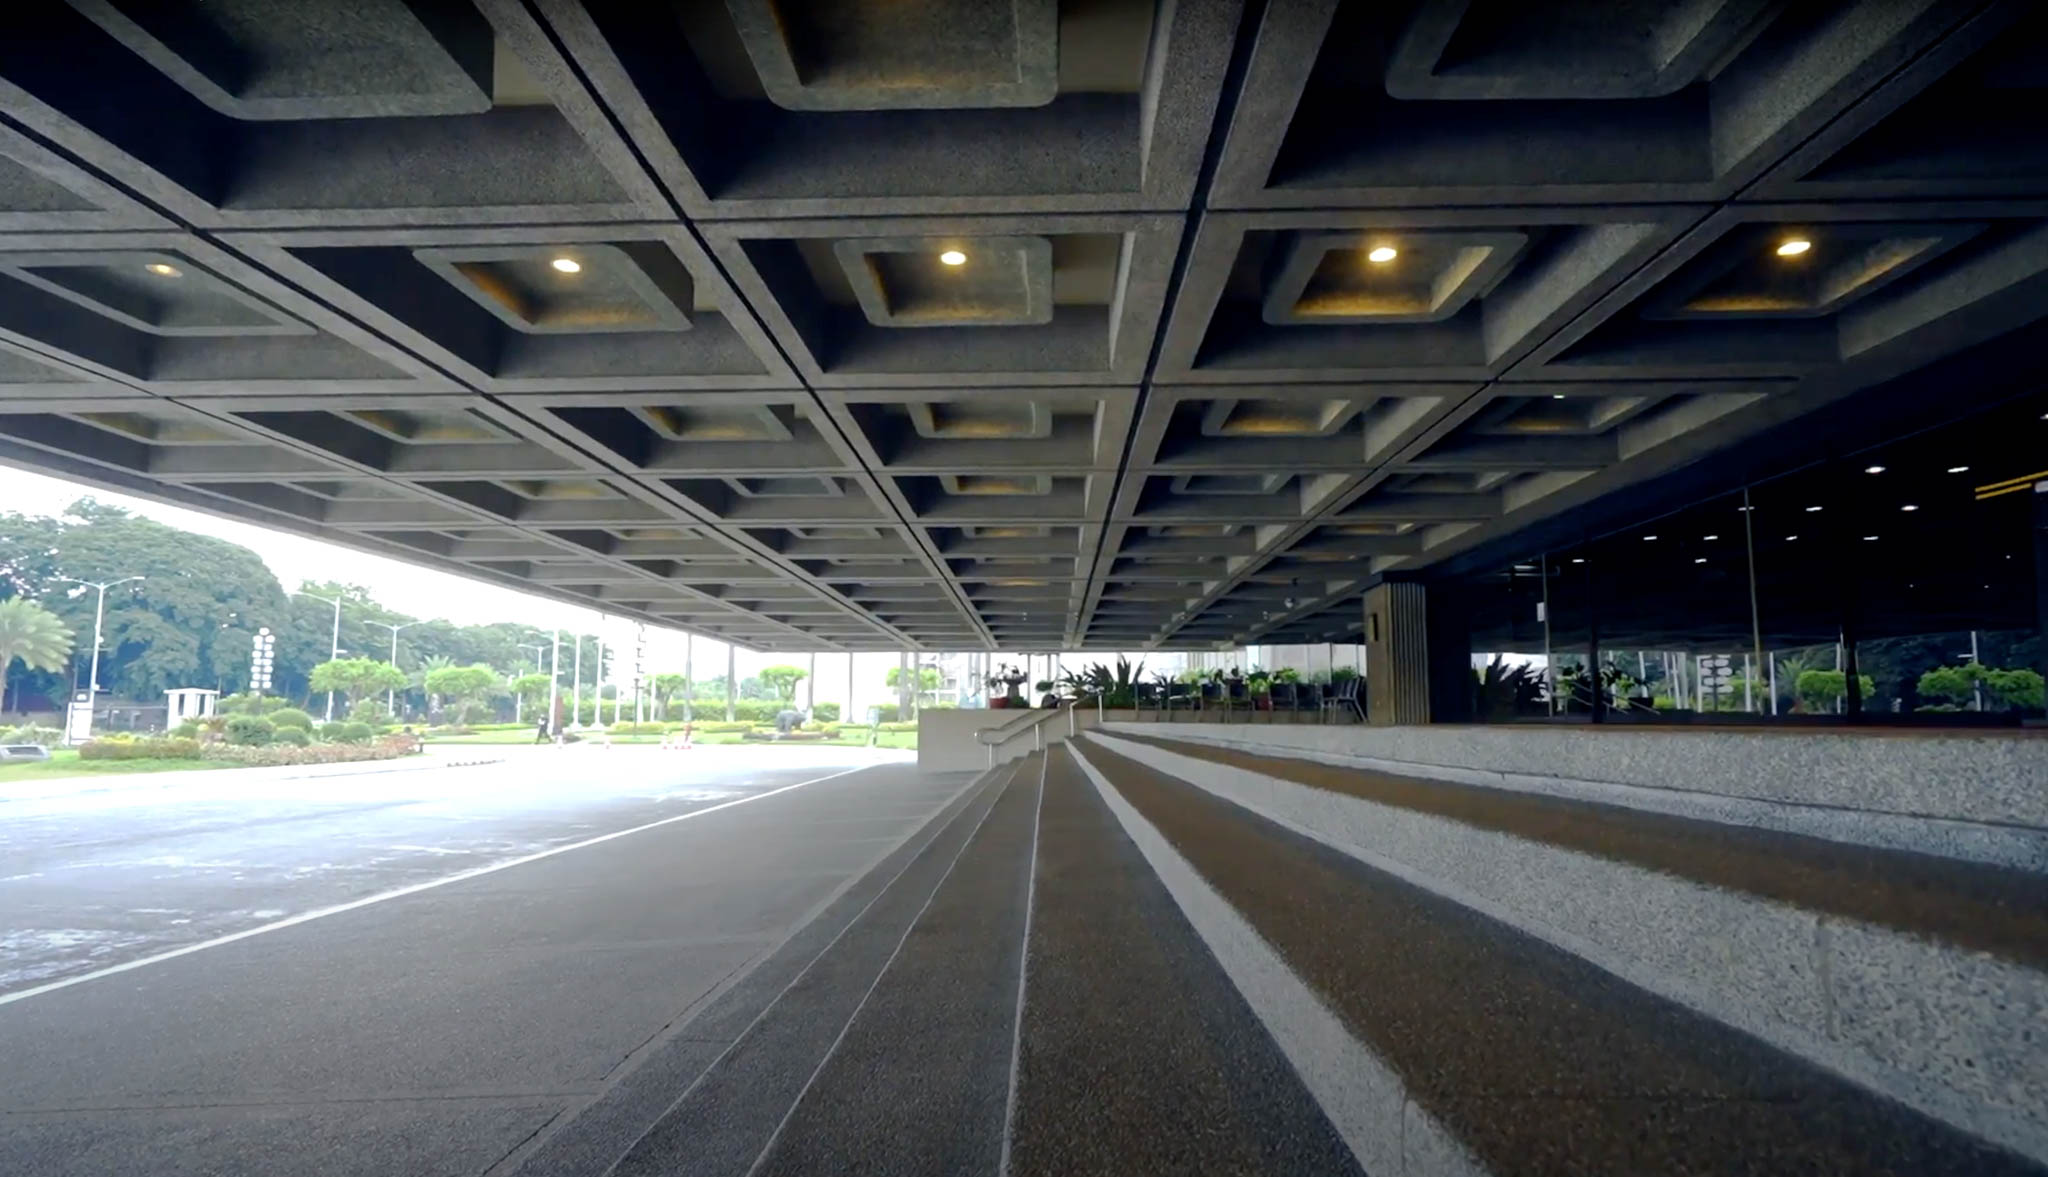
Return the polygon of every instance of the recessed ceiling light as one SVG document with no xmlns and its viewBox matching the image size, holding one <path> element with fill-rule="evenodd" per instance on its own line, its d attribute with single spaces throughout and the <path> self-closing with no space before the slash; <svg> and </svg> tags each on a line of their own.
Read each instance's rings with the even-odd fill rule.
<svg viewBox="0 0 2048 1177">
<path fill-rule="evenodd" d="M 1776 250 L 1777 255 L 1781 257 L 1791 257 L 1803 254 L 1811 249 L 1812 245 L 1811 241 L 1803 238 L 1792 238 L 1786 240 L 1779 245 Z"/>
<path fill-rule="evenodd" d="M 557 257 L 550 262 L 552 268 L 561 273 L 572 274 L 580 272 L 581 264 L 572 258 L 564 257 Z"/>
<path fill-rule="evenodd" d="M 1877 541 L 1880 537 L 1876 535 L 1867 535 L 1861 538 L 1865 541 Z"/>
<path fill-rule="evenodd" d="M 1552 399 L 1563 400 L 1561 399 L 1566 399 L 1565 394 L 1552 394 Z"/>
<path fill-rule="evenodd" d="M 166 263 L 157 262 L 146 264 L 145 269 L 152 274 L 164 277 L 180 277 L 182 272 L 176 267 Z"/>
<path fill-rule="evenodd" d="M 944 264 L 950 266 L 961 266 L 967 259 L 964 252 L 957 250 L 946 250 L 939 255 L 939 260 Z"/>
<path fill-rule="evenodd" d="M 1957 474 L 1969 471 L 1970 467 L 1967 465 L 1958 465 L 1947 468 L 1947 473 L 1952 474 Z"/>
<path fill-rule="evenodd" d="M 1368 260 L 1375 263 L 1385 263 L 1393 260 L 1398 256 L 1398 252 L 1394 247 L 1382 245 L 1372 248 L 1367 255 Z"/>
<path fill-rule="evenodd" d="M 1586 562 L 1583 558 L 1573 558 L 1570 563 L 1577 564 L 1582 564 Z"/>
<path fill-rule="evenodd" d="M 1787 542 L 1796 541 L 1799 537 L 1795 534 L 1784 537 Z"/>
<path fill-rule="evenodd" d="M 1900 509 L 1905 512 L 1911 512 L 1919 510 L 1917 506 L 1918 505 L 1908 504 L 1902 506 Z"/>
<path fill-rule="evenodd" d="M 1656 541 L 1659 537 L 1654 534 L 1649 534 L 1642 537 L 1644 541 Z"/>
<path fill-rule="evenodd" d="M 1703 536 L 1703 541 L 1714 541 L 1719 539 L 1718 534 L 1710 534 Z"/>
<path fill-rule="evenodd" d="M 1703 564 L 1707 562 L 1707 558 L 1703 557 L 1693 559 L 1695 564 Z"/>
<path fill-rule="evenodd" d="M 1872 465 L 1865 468 L 1864 473 L 1872 475 L 1880 474 L 1886 471 L 1886 467 L 1882 465 Z"/>
<path fill-rule="evenodd" d="M 1822 511 L 1823 507 L 1819 505 L 1812 505 L 1805 508 L 1805 511 L 1809 513 L 1814 513 Z"/>
</svg>

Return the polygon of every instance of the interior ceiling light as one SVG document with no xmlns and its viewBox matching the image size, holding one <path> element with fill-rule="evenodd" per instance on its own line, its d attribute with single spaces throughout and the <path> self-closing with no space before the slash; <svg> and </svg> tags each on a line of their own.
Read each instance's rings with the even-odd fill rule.
<svg viewBox="0 0 2048 1177">
<path fill-rule="evenodd" d="M 552 268 L 561 273 L 568 274 L 574 274 L 581 271 L 581 264 L 573 259 L 566 257 L 557 257 L 550 262 Z"/>
<path fill-rule="evenodd" d="M 1808 513 L 1814 513 L 1822 511 L 1823 507 L 1819 505 L 1812 505 L 1804 509 Z"/>
<path fill-rule="evenodd" d="M 1368 260 L 1374 263 L 1385 263 L 1394 260 L 1398 255 L 1398 251 L 1393 247 L 1384 245 L 1372 248 L 1367 255 Z"/>
<path fill-rule="evenodd" d="M 1957 474 L 1966 472 L 1971 468 L 1966 465 L 1958 465 L 1947 468 L 1947 473 L 1952 474 Z"/>
<path fill-rule="evenodd" d="M 1703 557 L 1693 559 L 1695 564 L 1703 564 L 1707 562 L 1707 558 Z"/>
<path fill-rule="evenodd" d="M 939 256 L 939 261 L 948 266 L 959 266 L 964 264 L 968 257 L 960 250 L 954 249 L 942 252 Z"/>
<path fill-rule="evenodd" d="M 1552 399 L 1559 400 L 1566 399 L 1564 394 L 1552 394 Z"/>
<path fill-rule="evenodd" d="M 1865 541 L 1877 541 L 1880 537 L 1876 535 L 1867 535 L 1861 538 Z"/>
<path fill-rule="evenodd" d="M 1717 534 L 1710 534 L 1703 536 L 1703 541 L 1715 541 L 1719 538 Z"/>
<path fill-rule="evenodd" d="M 1886 467 L 1882 465 L 1872 465 L 1865 468 L 1865 473 L 1872 475 L 1880 474 L 1886 471 Z"/>
<path fill-rule="evenodd" d="M 1581 564 L 1585 563 L 1584 558 L 1573 558 L 1570 563 L 1577 564 Z"/>
<path fill-rule="evenodd" d="M 1776 249 L 1777 255 L 1781 257 L 1794 257 L 1808 252 L 1812 246 L 1810 240 L 1799 238 L 1792 238 L 1784 241 Z"/>
<path fill-rule="evenodd" d="M 1644 541 L 1654 541 L 1658 539 L 1658 536 L 1654 534 L 1649 534 L 1642 537 Z"/>
<path fill-rule="evenodd" d="M 1905 505 L 1902 505 L 1901 510 L 1904 512 L 1910 512 L 1917 511 L 1918 509 L 1917 505 L 1909 504 Z"/>
<path fill-rule="evenodd" d="M 181 271 L 175 266 L 160 262 L 146 264 L 145 269 L 150 273 L 164 277 L 181 277 Z"/>
<path fill-rule="evenodd" d="M 1786 543 L 1787 542 L 1797 541 L 1798 537 L 1796 534 L 1785 536 Z"/>
</svg>

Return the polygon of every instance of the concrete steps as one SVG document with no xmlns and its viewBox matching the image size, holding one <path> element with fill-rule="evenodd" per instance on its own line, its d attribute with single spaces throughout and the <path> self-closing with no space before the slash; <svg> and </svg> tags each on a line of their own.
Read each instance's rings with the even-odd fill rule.
<svg viewBox="0 0 2048 1177">
<path fill-rule="evenodd" d="M 1040 819 L 1008 1172 L 1015 1177 L 1204 1173 L 1357 1174 L 1357 1164 L 1291 1066 L 1065 747 L 1049 751 Z"/>
<path fill-rule="evenodd" d="M 2039 1172 L 2048 1102 L 2048 1002 L 2041 969 L 2047 908 L 2038 875 L 1527 794 L 1412 780 L 1205 745 L 1093 733 L 1074 748 L 1106 801 L 1370 1173 Z"/>
</svg>

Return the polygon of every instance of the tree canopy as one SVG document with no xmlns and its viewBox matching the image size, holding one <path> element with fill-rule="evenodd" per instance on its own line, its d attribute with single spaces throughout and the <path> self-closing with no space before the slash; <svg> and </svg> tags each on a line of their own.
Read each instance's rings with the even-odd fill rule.
<svg viewBox="0 0 2048 1177">
<path fill-rule="evenodd" d="M 787 702 L 793 700 L 798 684 L 808 676 L 808 672 L 802 668 L 790 665 L 775 665 L 761 669 L 757 677 L 770 686 L 781 700 Z"/>
<path fill-rule="evenodd" d="M 334 635 L 334 606 L 313 596 L 287 592 L 260 557 L 247 547 L 185 531 L 85 497 L 56 518 L 0 512 L 0 601 L 27 597 L 50 611 L 71 633 L 89 635 L 51 663 L 14 668 L 15 695 L 56 707 L 84 677 L 97 593 L 57 578 L 106 581 L 138 574 L 146 578 L 108 589 L 99 677 L 102 687 L 117 697 L 157 703 L 171 687 L 200 686 L 231 693 L 246 690 L 253 637 L 261 626 L 271 629 L 276 639 L 271 694 L 304 703 L 319 691 L 311 677 L 338 643 L 342 660 L 387 664 L 392 658 L 392 635 L 373 623 L 412 624 L 397 636 L 396 664 L 410 679 L 394 687 L 425 707 L 429 693 L 456 699 L 454 691 L 434 692 L 419 670 L 432 659 L 435 667 L 485 667 L 491 671 L 491 687 L 468 686 L 461 699 L 478 703 L 502 688 L 504 675 L 531 671 L 532 657 L 519 643 L 535 641 L 535 628 L 511 622 L 466 626 L 443 620 L 421 620 L 384 605 L 363 586 L 330 580 L 293 585 L 303 593 L 343 600 L 339 636 Z M 584 678 L 594 678 L 595 635 L 585 634 Z M 381 683 L 361 695 L 382 694 Z"/>
<path fill-rule="evenodd" d="M 310 675 L 310 687 L 317 692 L 335 691 L 346 695 L 352 710 L 367 697 L 408 686 L 407 675 L 387 663 L 367 658 L 356 657 L 332 660 L 316 666 Z"/>
</svg>

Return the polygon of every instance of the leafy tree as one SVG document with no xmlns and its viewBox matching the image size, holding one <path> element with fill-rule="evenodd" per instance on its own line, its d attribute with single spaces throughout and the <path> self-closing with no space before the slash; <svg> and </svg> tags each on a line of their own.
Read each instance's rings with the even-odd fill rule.
<svg viewBox="0 0 2048 1177">
<path fill-rule="evenodd" d="M 1797 676 L 1795 692 L 1805 712 L 1815 713 L 1833 710 L 1846 699 L 1847 682 L 1845 672 L 1838 670 L 1816 670 L 1804 670 Z M 1859 674 L 1859 686 L 1865 699 L 1870 698 L 1875 690 L 1871 675 Z"/>
<path fill-rule="evenodd" d="M 73 635 L 58 616 L 33 600 L 17 597 L 0 602 L 0 711 L 5 711 L 6 683 L 14 661 L 20 659 L 28 670 L 55 671 L 64 666 L 72 650 Z"/>
<path fill-rule="evenodd" d="M 482 701 L 500 687 L 502 680 L 497 671 L 488 665 L 477 665 L 443 667 L 430 672 L 426 677 L 424 685 L 426 690 L 436 697 L 453 701 L 461 706 L 465 714 L 470 714 L 470 708 L 480 707 Z"/>
<path fill-rule="evenodd" d="M 655 674 L 650 681 L 650 689 L 655 705 L 657 715 L 664 719 L 668 718 L 668 710 L 670 699 L 683 690 L 686 683 L 685 675 L 674 673 Z"/>
<path fill-rule="evenodd" d="M 2041 710 L 2048 701 L 2048 690 L 2044 690 L 2044 678 L 2040 672 L 2030 669 L 1993 669 L 1985 672 L 1985 683 L 1988 693 L 2004 704 L 2015 709 Z"/>
<path fill-rule="evenodd" d="M 808 672 L 800 667 L 788 665 L 778 665 L 763 668 L 757 676 L 774 690 L 778 698 L 785 702 L 793 701 L 799 683 L 808 677 Z"/>
<path fill-rule="evenodd" d="M 309 685 L 314 692 L 336 691 L 346 695 L 352 710 L 368 696 L 406 686 L 406 678 L 403 672 L 383 661 L 357 657 L 331 660 L 315 667 L 309 678 Z"/>
<path fill-rule="evenodd" d="M 1984 673 L 1983 668 L 1974 663 L 1959 667 L 1937 667 L 1921 674 L 1917 682 L 1917 690 L 1920 696 L 1961 706 L 1973 700 Z"/>
<path fill-rule="evenodd" d="M 527 705 L 536 705 L 546 698 L 551 678 L 547 675 L 536 673 L 519 676 L 511 680 L 508 685 L 513 695 Z"/>
</svg>

